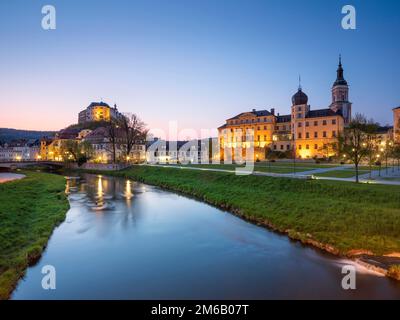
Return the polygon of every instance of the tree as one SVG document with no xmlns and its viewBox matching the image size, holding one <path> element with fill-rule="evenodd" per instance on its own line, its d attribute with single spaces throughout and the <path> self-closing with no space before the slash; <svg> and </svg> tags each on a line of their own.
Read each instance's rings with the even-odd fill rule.
<svg viewBox="0 0 400 320">
<path fill-rule="evenodd" d="M 356 114 L 355 116 L 349 124 L 347 128 L 345 128 L 343 134 L 339 138 L 339 152 L 344 156 L 354 163 L 356 172 L 356 182 L 359 183 L 359 165 L 361 161 L 365 158 L 368 153 L 366 145 L 367 141 L 368 122 L 364 116 L 360 114 Z"/>
<path fill-rule="evenodd" d="M 326 159 L 328 159 L 333 155 L 337 154 L 338 149 L 337 142 L 330 142 L 332 143 L 327 143 L 323 144 L 323 146 L 318 150 L 323 153 Z"/>
<path fill-rule="evenodd" d="M 61 153 L 66 161 L 71 160 L 78 163 L 78 167 L 85 163 L 92 158 L 93 154 L 93 150 L 92 146 L 89 142 L 74 140 L 67 140 L 62 142 L 61 147 Z"/>
<path fill-rule="evenodd" d="M 119 126 L 119 122 L 118 119 L 116 119 L 112 118 L 107 124 L 106 129 L 106 137 L 107 141 L 106 146 L 106 150 L 111 153 L 112 157 L 112 163 L 115 164 L 116 162 L 116 151 L 118 139 Z"/>
<path fill-rule="evenodd" d="M 278 155 L 275 151 L 268 147 L 265 151 L 265 157 L 268 161 L 269 167 L 269 172 L 271 172 L 271 162 L 275 161 L 278 157 Z"/>
<path fill-rule="evenodd" d="M 399 171 L 400 167 L 400 143 L 397 143 L 393 146 L 391 154 L 393 158 L 397 160 L 397 168 Z"/>
<path fill-rule="evenodd" d="M 140 141 L 145 141 L 148 131 L 144 122 L 135 114 L 124 114 L 119 120 L 122 132 L 122 143 L 125 153 L 125 159 L 128 160 L 131 153 L 134 145 Z"/>
<path fill-rule="evenodd" d="M 375 156 L 377 152 L 378 148 L 376 139 L 376 135 L 379 125 L 376 123 L 371 119 L 370 119 L 365 126 L 365 142 L 363 142 L 363 147 L 365 148 L 367 161 L 368 161 L 369 169 L 369 176 L 370 180 L 372 178 L 371 173 L 372 175 L 372 166 L 374 165 L 375 161 Z"/>
</svg>

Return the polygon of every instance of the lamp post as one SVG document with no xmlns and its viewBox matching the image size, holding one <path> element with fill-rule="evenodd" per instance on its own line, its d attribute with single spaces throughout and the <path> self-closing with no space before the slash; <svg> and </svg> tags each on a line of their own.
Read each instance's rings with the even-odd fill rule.
<svg viewBox="0 0 400 320">
<path fill-rule="evenodd" d="M 378 154 L 377 157 L 379 165 L 379 178 L 381 175 L 381 164 L 382 166 L 380 159 L 380 154 Z"/>
</svg>

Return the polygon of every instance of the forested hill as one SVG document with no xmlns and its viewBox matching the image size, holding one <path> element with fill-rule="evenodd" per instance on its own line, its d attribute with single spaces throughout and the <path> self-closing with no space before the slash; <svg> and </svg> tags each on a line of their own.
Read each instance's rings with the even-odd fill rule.
<svg viewBox="0 0 400 320">
<path fill-rule="evenodd" d="M 51 131 L 40 131 L 22 130 L 6 128 L 0 128 L 0 142 L 8 142 L 15 139 L 39 139 L 45 136 L 54 136 L 55 132 Z"/>
</svg>

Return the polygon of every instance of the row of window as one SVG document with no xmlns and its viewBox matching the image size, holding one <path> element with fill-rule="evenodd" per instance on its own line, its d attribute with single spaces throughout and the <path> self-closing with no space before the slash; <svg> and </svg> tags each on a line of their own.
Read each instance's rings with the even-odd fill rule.
<svg viewBox="0 0 400 320">
<path fill-rule="evenodd" d="M 263 118 L 251 119 L 252 120 L 248 119 L 244 120 L 245 119 L 239 120 L 234 120 L 228 121 L 228 124 L 239 124 L 252 123 L 267 122 L 271 122 L 271 120 L 266 117 Z"/>
<path fill-rule="evenodd" d="M 285 146 L 281 144 L 279 149 L 282 151 L 285 149 Z M 286 150 L 290 150 L 290 146 L 288 143 L 286 146 Z M 276 150 L 278 149 L 278 146 L 277 145 L 273 145 L 273 149 Z"/>
<path fill-rule="evenodd" d="M 333 138 L 337 137 L 337 135 L 336 131 L 332 131 L 332 133 L 331 137 Z M 327 136 L 327 132 L 325 131 L 323 131 L 322 137 L 325 138 L 329 137 Z M 302 133 L 300 131 L 298 134 L 298 139 L 302 139 L 303 137 Z M 306 136 L 305 137 L 306 139 L 310 139 L 310 133 L 308 132 L 306 132 Z M 318 132 L 314 132 L 314 138 L 318 138 Z"/>
<path fill-rule="evenodd" d="M 336 125 L 336 119 L 332 119 L 331 122 L 332 125 Z M 322 125 L 327 125 L 328 121 L 326 120 L 322 120 Z M 306 127 L 309 127 L 310 126 L 310 122 L 308 121 L 306 121 L 305 124 Z M 314 126 L 318 126 L 319 125 L 319 121 L 314 121 Z M 298 126 L 300 129 L 303 125 L 303 123 L 301 122 L 300 123 L 299 121 Z"/>
<path fill-rule="evenodd" d="M 310 146 L 311 145 L 307 144 L 305 145 L 305 149 L 309 150 L 310 148 Z M 317 150 L 318 150 L 318 144 L 314 144 L 314 149 Z M 302 150 L 302 145 L 298 145 L 298 149 L 301 150 Z M 324 144 L 323 147 L 324 149 L 326 146 L 326 144 Z"/>
</svg>

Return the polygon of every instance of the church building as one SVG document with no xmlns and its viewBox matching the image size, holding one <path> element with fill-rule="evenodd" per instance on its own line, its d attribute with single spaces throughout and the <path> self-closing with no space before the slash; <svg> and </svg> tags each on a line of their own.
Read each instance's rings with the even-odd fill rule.
<svg viewBox="0 0 400 320">
<path fill-rule="evenodd" d="M 332 101 L 328 108 L 312 110 L 308 102 L 308 97 L 299 85 L 298 91 L 292 97 L 291 113 L 286 115 L 275 114 L 275 109 L 257 111 L 256 108 L 248 112 L 244 112 L 227 120 L 225 124 L 219 128 L 220 156 L 223 161 L 227 157 L 226 152 L 234 159 L 239 147 L 244 158 L 249 147 L 254 146 L 254 160 L 264 160 L 268 150 L 285 153 L 289 157 L 295 154 L 297 158 L 325 158 L 335 155 L 337 149 L 338 135 L 343 131 L 345 126 L 351 121 L 351 111 L 352 105 L 349 101 L 349 87 L 347 82 L 344 78 L 344 72 L 340 56 L 336 79 L 332 87 Z"/>
</svg>

